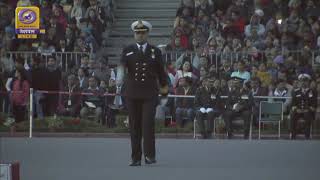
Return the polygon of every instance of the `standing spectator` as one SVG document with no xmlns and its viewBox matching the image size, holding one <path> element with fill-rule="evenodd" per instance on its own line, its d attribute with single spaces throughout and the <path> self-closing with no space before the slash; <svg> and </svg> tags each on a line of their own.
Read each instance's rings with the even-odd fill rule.
<svg viewBox="0 0 320 180">
<path fill-rule="evenodd" d="M 181 127 L 185 127 L 184 126 L 186 122 L 183 120 L 185 120 L 188 122 L 192 122 L 194 117 L 194 113 L 193 104 L 194 106 L 193 100 L 194 102 L 193 98 L 177 98 L 176 101 L 176 112 L 175 110 L 176 120 L 177 124 Z M 192 79 L 189 77 L 184 77 L 179 80 L 179 85 L 176 91 L 176 94 L 179 95 L 194 95 L 195 93 L 195 91 L 193 87 L 192 86 Z"/>
<path fill-rule="evenodd" d="M 57 92 L 59 91 L 61 84 L 60 84 L 62 79 L 61 78 L 61 71 L 57 66 L 57 61 L 55 57 L 53 56 L 49 56 L 48 58 L 46 79 L 46 90 L 53 92 L 53 94 L 47 94 L 45 98 L 46 100 L 46 105 L 43 107 L 47 108 L 45 109 L 46 115 L 52 115 L 56 112 L 58 104 L 58 96 Z"/>
<path fill-rule="evenodd" d="M 16 69 L 15 72 L 15 77 L 13 81 L 12 82 L 12 92 L 10 97 L 12 109 L 12 113 L 14 117 L 16 123 L 18 123 L 25 120 L 26 116 L 27 107 L 29 94 L 29 84 L 26 78 L 25 71 L 24 71 L 21 69 Z"/>
<path fill-rule="evenodd" d="M 38 119 L 43 120 L 44 120 L 44 113 L 43 108 L 44 104 L 44 94 L 41 92 L 39 91 L 47 89 L 46 88 L 46 84 L 44 82 L 48 81 L 47 80 L 46 78 L 47 74 L 46 69 L 41 66 L 41 58 L 39 57 L 34 57 L 32 63 L 32 67 L 31 71 L 32 81 L 31 85 L 34 90 L 34 103 L 33 105 Z"/>
</svg>

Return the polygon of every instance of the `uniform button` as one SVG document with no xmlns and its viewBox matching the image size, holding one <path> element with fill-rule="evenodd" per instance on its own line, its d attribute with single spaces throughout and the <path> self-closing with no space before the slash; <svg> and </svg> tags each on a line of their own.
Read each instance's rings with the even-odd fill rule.
<svg viewBox="0 0 320 180">
<path fill-rule="evenodd" d="M 148 64 L 144 63 L 143 63 L 144 66 Z"/>
<path fill-rule="evenodd" d="M 135 69 L 138 70 L 138 68 Z"/>
<path fill-rule="evenodd" d="M 136 65 L 139 65 L 139 63 L 136 63 Z"/>
<path fill-rule="evenodd" d="M 143 68 L 141 69 L 145 71 L 147 69 Z"/>
<path fill-rule="evenodd" d="M 143 73 L 142 76 L 145 76 L 145 73 Z"/>
<path fill-rule="evenodd" d="M 143 81 L 145 81 L 145 79 L 140 79 Z"/>
<path fill-rule="evenodd" d="M 135 80 L 136 81 L 138 81 L 137 77 Z"/>
<path fill-rule="evenodd" d="M 138 76 L 138 73 L 135 73 L 135 76 Z"/>
</svg>

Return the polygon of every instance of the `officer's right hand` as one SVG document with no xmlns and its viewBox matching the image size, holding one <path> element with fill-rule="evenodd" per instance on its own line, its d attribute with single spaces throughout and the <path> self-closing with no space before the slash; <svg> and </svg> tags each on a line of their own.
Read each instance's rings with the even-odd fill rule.
<svg viewBox="0 0 320 180">
<path fill-rule="evenodd" d="M 169 88 L 167 84 L 166 86 L 160 87 L 160 92 L 159 93 L 163 96 L 167 96 L 169 92 Z"/>
</svg>

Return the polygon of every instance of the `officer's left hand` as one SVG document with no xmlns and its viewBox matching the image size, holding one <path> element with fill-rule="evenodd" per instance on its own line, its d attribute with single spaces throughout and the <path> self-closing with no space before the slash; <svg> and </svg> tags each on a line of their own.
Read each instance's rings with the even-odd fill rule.
<svg viewBox="0 0 320 180">
<path fill-rule="evenodd" d="M 163 96 L 167 96 L 169 92 L 169 88 L 167 84 L 166 86 L 160 87 L 160 94 Z"/>
</svg>

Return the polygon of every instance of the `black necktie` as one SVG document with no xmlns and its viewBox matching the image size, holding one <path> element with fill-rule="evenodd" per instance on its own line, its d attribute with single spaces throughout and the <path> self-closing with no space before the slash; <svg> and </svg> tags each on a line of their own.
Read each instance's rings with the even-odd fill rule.
<svg viewBox="0 0 320 180">
<path fill-rule="evenodd" d="M 141 44 L 139 48 L 141 54 L 144 54 L 143 50 L 143 46 Z"/>
</svg>

